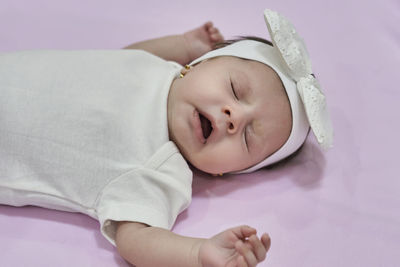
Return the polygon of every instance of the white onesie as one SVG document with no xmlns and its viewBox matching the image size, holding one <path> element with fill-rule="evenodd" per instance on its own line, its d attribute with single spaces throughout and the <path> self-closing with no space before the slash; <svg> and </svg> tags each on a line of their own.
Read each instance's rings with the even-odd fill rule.
<svg viewBox="0 0 400 267">
<path fill-rule="evenodd" d="M 170 86 L 173 80 L 179 73 L 181 66 L 176 63 L 166 61 L 143 51 L 136 50 L 92 51 L 28 51 L 0 54 L 0 203 L 14 206 L 33 205 L 54 209 L 84 213 L 99 220 L 103 235 L 114 245 L 115 221 L 135 221 L 154 226 L 170 229 L 176 218 L 190 203 L 192 174 L 186 162 L 168 136 L 167 113 L 167 99 Z"/>
</svg>

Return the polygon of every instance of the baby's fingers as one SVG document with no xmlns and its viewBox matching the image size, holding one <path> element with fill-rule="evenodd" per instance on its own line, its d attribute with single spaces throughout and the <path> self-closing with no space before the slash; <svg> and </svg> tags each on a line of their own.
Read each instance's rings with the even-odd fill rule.
<svg viewBox="0 0 400 267">
<path fill-rule="evenodd" d="M 207 30 L 210 37 L 213 42 L 220 42 L 224 40 L 224 39 L 218 28 L 214 27 L 212 23 L 213 22 L 208 22 L 205 24 L 206 30 Z"/>
<path fill-rule="evenodd" d="M 248 240 L 252 247 L 255 255 L 259 263 L 265 259 L 267 250 L 261 241 L 256 235 L 252 235 Z"/>
<path fill-rule="evenodd" d="M 271 245 L 271 240 L 268 234 L 264 233 L 261 238 L 261 240 L 267 252 L 268 252 L 269 249 Z"/>
<path fill-rule="evenodd" d="M 240 240 L 241 241 L 236 242 L 235 247 L 238 252 L 245 260 L 247 264 L 248 265 L 243 265 L 246 266 L 253 267 L 257 265 L 258 261 L 252 250 L 245 244 Z M 239 267 L 240 265 L 240 255 L 239 257 Z"/>
<path fill-rule="evenodd" d="M 223 42 L 224 41 L 224 37 L 218 32 L 217 33 L 213 33 L 210 37 L 213 43 Z"/>
<path fill-rule="evenodd" d="M 210 21 L 206 21 L 208 22 L 204 23 L 204 25 L 203 25 L 206 29 L 207 30 L 213 26 L 213 23 Z"/>
<path fill-rule="evenodd" d="M 237 266 L 240 267 L 248 267 L 248 266 L 243 256 L 239 256 L 237 260 Z"/>
<path fill-rule="evenodd" d="M 214 34 L 219 33 L 219 32 L 218 28 L 217 28 L 213 26 L 208 29 L 208 30 L 210 34 Z"/>
<path fill-rule="evenodd" d="M 244 239 L 249 237 L 257 232 L 256 229 L 253 228 L 249 226 L 243 225 L 244 226 L 239 226 L 231 229 L 238 239 L 240 239 L 244 240 Z"/>
</svg>

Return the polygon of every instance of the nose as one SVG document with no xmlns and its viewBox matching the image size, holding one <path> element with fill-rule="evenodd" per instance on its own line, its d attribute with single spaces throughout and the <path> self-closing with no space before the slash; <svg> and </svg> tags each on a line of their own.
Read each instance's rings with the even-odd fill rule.
<svg viewBox="0 0 400 267">
<path fill-rule="evenodd" d="M 226 128 L 228 133 L 231 134 L 235 134 L 242 126 L 244 119 L 244 114 L 238 109 L 233 109 L 232 107 L 228 106 L 224 106 L 221 111 L 225 114 L 226 120 Z"/>
</svg>

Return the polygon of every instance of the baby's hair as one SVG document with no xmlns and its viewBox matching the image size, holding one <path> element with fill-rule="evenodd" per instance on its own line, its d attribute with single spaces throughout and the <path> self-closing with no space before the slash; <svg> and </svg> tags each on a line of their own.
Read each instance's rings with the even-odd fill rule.
<svg viewBox="0 0 400 267">
<path fill-rule="evenodd" d="M 271 46 L 273 46 L 272 42 L 268 40 L 259 37 L 253 36 L 238 36 L 237 38 L 228 40 L 224 40 L 223 42 L 215 44 L 214 49 L 214 50 L 217 49 L 222 48 L 226 46 L 230 45 L 239 41 L 246 40 L 251 40 L 261 42 Z"/>
<path fill-rule="evenodd" d="M 261 42 L 268 45 L 273 46 L 272 42 L 263 38 L 254 36 L 238 36 L 238 37 L 234 39 L 226 40 L 224 42 L 218 43 L 215 45 L 213 50 L 225 47 L 226 46 L 230 45 L 239 41 L 246 40 L 251 40 Z M 276 162 L 265 167 L 263 168 L 266 169 L 271 169 L 280 166 L 284 165 L 293 158 L 299 154 L 303 147 L 305 142 L 297 149 L 297 150 L 288 156 Z M 310 129 L 309 130 L 307 136 L 309 135 Z M 310 74 L 313 75 L 315 78 L 315 74 Z"/>
</svg>

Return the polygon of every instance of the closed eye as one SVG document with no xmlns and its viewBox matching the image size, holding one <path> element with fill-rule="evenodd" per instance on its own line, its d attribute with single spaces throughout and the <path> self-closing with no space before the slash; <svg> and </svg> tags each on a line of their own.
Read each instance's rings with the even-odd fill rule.
<svg viewBox="0 0 400 267">
<path fill-rule="evenodd" d="M 244 139 L 246 146 L 248 152 L 249 150 L 248 140 L 247 131 L 247 126 L 244 132 Z"/>
<path fill-rule="evenodd" d="M 239 99 L 237 95 L 233 84 L 231 80 L 231 85 L 232 91 L 234 95 L 234 96 L 238 101 Z"/>
</svg>

